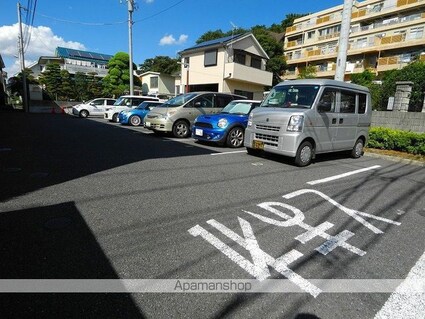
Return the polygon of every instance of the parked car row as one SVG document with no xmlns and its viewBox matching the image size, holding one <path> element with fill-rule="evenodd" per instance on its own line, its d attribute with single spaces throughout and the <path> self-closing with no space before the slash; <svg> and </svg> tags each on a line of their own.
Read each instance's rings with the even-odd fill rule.
<svg viewBox="0 0 425 319">
<path fill-rule="evenodd" d="M 344 151 L 349 151 L 352 157 L 357 158 L 363 154 L 363 147 L 367 142 L 369 128 L 371 124 L 371 98 L 369 90 L 363 86 L 332 80 L 309 79 L 283 82 L 274 87 L 262 102 L 254 100 L 248 100 L 243 96 L 232 94 L 209 92 L 192 92 L 177 96 L 163 103 L 156 98 L 127 96 L 120 97 L 111 108 L 104 113 L 104 118 L 112 121 L 135 126 L 141 125 L 154 132 L 172 133 L 175 137 L 184 138 L 191 136 L 199 142 L 214 142 L 235 148 L 245 146 L 248 153 L 254 155 L 260 152 L 269 152 L 292 157 L 298 166 L 308 166 L 317 154 Z M 74 114 L 84 117 L 88 116 L 84 111 L 84 105 L 75 106 Z M 95 103 L 88 103 L 95 109 Z"/>
</svg>

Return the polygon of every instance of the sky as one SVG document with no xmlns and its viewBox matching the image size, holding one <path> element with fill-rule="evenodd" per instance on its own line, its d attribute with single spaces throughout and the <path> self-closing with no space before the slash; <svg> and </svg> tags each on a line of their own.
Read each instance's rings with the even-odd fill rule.
<svg viewBox="0 0 425 319">
<path fill-rule="evenodd" d="M 274 23 L 278 24 L 290 13 L 312 13 L 343 4 L 344 0 L 264 0 L 260 1 L 250 0 L 136 0 L 136 9 L 133 14 L 133 60 L 137 65 L 141 64 L 147 59 L 159 56 L 168 56 L 175 58 L 179 52 L 196 44 L 196 40 L 206 32 L 220 29 L 224 32 L 230 31 L 233 26 L 248 29 L 256 25 L 270 26 Z M 21 9 L 24 28 L 30 36 L 25 52 L 25 63 L 27 67 L 41 56 L 52 56 L 58 46 L 114 55 L 118 52 L 129 52 L 128 17 L 127 1 L 123 0 L 20 0 L 20 5 L 25 8 L 36 8 L 31 11 Z M 18 55 L 18 19 L 17 0 L 2 0 L 0 22 L 0 53 L 5 63 L 5 70 L 10 78 L 20 70 Z"/>
</svg>

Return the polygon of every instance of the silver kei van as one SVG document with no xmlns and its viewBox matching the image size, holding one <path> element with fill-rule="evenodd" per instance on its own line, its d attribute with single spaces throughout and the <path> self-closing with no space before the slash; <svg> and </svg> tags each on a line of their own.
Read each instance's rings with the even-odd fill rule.
<svg viewBox="0 0 425 319">
<path fill-rule="evenodd" d="M 293 157 L 297 166 L 308 166 L 316 154 L 340 151 L 350 151 L 353 158 L 357 158 L 363 155 L 363 148 L 368 139 L 368 133 L 371 122 L 371 99 L 369 90 L 365 87 L 339 81 L 323 79 L 307 79 L 281 82 L 272 89 L 260 106 L 250 113 L 244 139 L 244 144 L 249 154 L 255 154 L 262 151 Z"/>
</svg>

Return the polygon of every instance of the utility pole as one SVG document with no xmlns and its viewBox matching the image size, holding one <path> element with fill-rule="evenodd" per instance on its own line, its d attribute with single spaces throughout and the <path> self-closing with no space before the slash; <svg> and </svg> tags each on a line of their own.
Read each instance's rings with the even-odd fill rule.
<svg viewBox="0 0 425 319">
<path fill-rule="evenodd" d="M 23 102 L 23 106 L 24 112 L 28 112 L 29 111 L 28 102 L 27 85 L 27 81 L 25 71 L 24 49 L 23 38 L 22 24 L 21 17 L 21 8 L 25 8 L 21 6 L 19 2 L 17 4 L 18 17 L 19 29 L 19 38 L 18 47 L 21 70 L 23 87 L 23 97 L 22 95 Z"/>
<path fill-rule="evenodd" d="M 128 18 L 129 38 L 129 63 L 130 83 L 130 95 L 134 95 L 134 89 L 133 70 L 133 55 L 132 34 L 132 27 L 133 23 L 132 18 L 132 14 L 134 10 L 134 0 L 127 0 L 128 6 Z"/>
<path fill-rule="evenodd" d="M 336 71 L 334 80 L 344 81 L 344 77 L 346 68 L 347 53 L 348 49 L 349 38 L 351 23 L 351 17 L 353 4 L 353 0 L 344 0 L 344 3 L 342 15 L 341 29 L 340 33 L 339 44 L 337 59 Z"/>
</svg>

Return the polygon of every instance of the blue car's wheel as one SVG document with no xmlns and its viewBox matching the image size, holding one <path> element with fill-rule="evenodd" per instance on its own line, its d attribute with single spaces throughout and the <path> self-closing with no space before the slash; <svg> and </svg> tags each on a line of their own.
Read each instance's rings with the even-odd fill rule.
<svg viewBox="0 0 425 319">
<path fill-rule="evenodd" d="M 229 147 L 236 148 L 240 147 L 243 145 L 244 137 L 244 129 L 241 127 L 233 127 L 228 134 L 226 143 Z"/>
<path fill-rule="evenodd" d="M 134 115 L 130 117 L 129 122 L 132 126 L 139 126 L 141 123 L 141 118 L 139 116 L 135 115 Z"/>
</svg>

